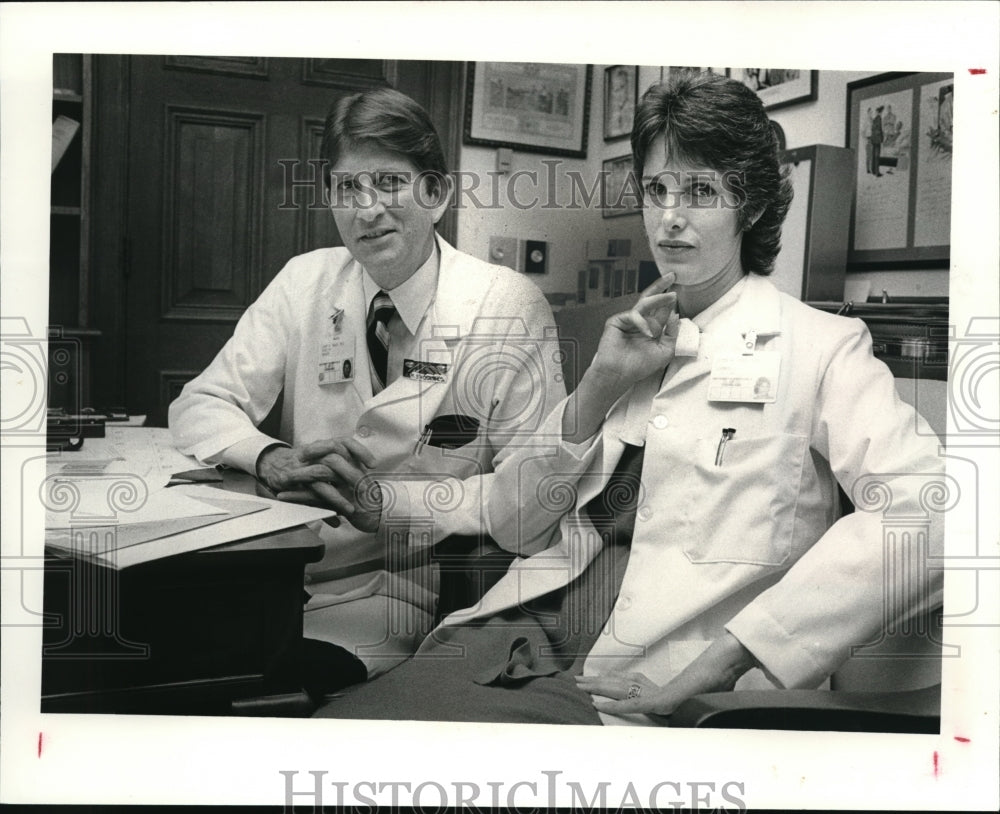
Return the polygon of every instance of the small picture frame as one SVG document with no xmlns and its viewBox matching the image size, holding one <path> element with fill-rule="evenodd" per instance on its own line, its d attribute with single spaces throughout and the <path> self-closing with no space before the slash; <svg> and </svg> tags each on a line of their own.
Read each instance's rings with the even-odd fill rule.
<svg viewBox="0 0 1000 814">
<path fill-rule="evenodd" d="M 609 218 L 640 213 L 642 206 L 642 190 L 632 171 L 632 155 L 626 155 L 602 161 L 601 194 L 602 218 Z"/>
<path fill-rule="evenodd" d="M 661 66 L 660 71 L 660 75 L 661 81 L 665 81 L 669 78 L 684 73 L 707 73 L 719 75 L 725 77 L 729 77 L 729 69 L 722 67 L 692 67 L 670 66 Z"/>
<path fill-rule="evenodd" d="M 633 65 L 615 65 L 604 69 L 604 119 L 603 136 L 605 141 L 613 141 L 628 137 L 631 133 L 633 120 L 638 97 L 638 67 Z"/>
<path fill-rule="evenodd" d="M 755 91 L 764 104 L 765 110 L 770 111 L 810 101 L 815 101 L 818 97 L 818 70 L 762 68 L 729 68 L 729 75 Z"/>
</svg>

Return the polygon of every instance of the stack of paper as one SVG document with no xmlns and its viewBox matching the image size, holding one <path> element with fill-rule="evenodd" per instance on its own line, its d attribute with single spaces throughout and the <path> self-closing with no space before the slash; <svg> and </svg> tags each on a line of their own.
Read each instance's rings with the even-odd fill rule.
<svg viewBox="0 0 1000 814">
<path fill-rule="evenodd" d="M 196 461 L 175 451 L 166 429 L 109 427 L 105 438 L 89 438 L 81 451 L 50 453 L 42 496 L 46 509 L 46 545 L 119 568 L 292 527 L 334 515 L 332 511 L 226 492 L 208 485 L 166 487 L 173 474 L 199 468 Z"/>
</svg>

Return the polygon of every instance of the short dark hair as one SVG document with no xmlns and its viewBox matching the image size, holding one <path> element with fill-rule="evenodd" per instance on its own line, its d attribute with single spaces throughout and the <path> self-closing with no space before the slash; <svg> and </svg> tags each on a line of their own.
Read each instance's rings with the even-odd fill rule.
<svg viewBox="0 0 1000 814">
<path fill-rule="evenodd" d="M 683 72 L 662 83 L 651 86 L 645 93 L 636 111 L 631 138 L 634 173 L 641 179 L 648 150 L 657 137 L 664 136 L 670 156 L 680 161 L 702 165 L 737 179 L 740 204 L 739 220 L 743 233 L 741 260 L 746 271 L 762 275 L 770 274 L 780 247 L 781 228 L 793 196 L 787 170 L 781 166 L 777 139 L 759 97 L 741 82 L 708 73 Z"/>
<path fill-rule="evenodd" d="M 332 105 L 326 118 L 321 146 L 321 159 L 325 160 L 324 181 L 329 186 L 332 169 L 345 150 L 364 144 L 375 145 L 382 149 L 405 156 L 414 163 L 420 173 L 428 175 L 437 189 L 448 172 L 439 136 L 426 110 L 410 97 L 392 88 L 382 87 L 342 97 Z"/>
</svg>

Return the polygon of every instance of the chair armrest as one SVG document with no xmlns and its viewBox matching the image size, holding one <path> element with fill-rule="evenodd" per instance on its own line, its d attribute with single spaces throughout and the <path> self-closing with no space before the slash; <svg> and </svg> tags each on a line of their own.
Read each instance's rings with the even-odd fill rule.
<svg viewBox="0 0 1000 814">
<path fill-rule="evenodd" d="M 922 689 L 893 692 L 850 692 L 815 690 L 770 690 L 701 694 L 681 704 L 670 717 L 670 727 L 736 728 L 823 731 L 886 732 L 937 734 L 940 730 L 940 685 Z"/>
<path fill-rule="evenodd" d="M 305 718 L 310 717 L 318 706 L 304 691 L 264 696 L 259 696 L 231 701 L 231 715 L 245 717 L 266 717 Z"/>
</svg>

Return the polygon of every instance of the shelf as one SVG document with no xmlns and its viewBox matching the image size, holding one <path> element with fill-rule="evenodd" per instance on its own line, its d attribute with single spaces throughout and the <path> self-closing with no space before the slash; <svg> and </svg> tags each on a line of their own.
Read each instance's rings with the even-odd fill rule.
<svg viewBox="0 0 1000 814">
<path fill-rule="evenodd" d="M 81 216 L 83 210 L 78 206 L 54 206 L 51 207 L 51 214 L 59 216 Z"/>
<path fill-rule="evenodd" d="M 55 101 L 81 103 L 83 102 L 83 97 L 79 92 L 71 90 L 57 88 L 53 90 L 53 100 Z"/>
</svg>

